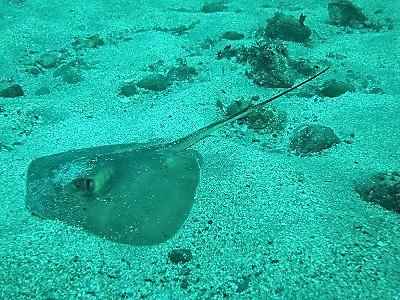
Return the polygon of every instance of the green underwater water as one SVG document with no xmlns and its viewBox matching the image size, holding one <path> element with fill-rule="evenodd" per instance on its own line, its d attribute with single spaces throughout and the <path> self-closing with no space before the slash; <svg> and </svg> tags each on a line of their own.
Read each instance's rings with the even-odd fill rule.
<svg viewBox="0 0 400 300">
<path fill-rule="evenodd" d="M 113 0 L 79 1 L 5 0 L 0 2 L 0 199 L 0 299 L 400 299 L 400 114 L 399 97 L 400 59 L 399 26 L 400 5 L 395 1 L 236 1 L 117 1 Z"/>
</svg>

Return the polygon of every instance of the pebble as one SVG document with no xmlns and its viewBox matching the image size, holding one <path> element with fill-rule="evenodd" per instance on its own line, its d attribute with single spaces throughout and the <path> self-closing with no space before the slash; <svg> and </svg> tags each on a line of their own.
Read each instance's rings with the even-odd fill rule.
<svg viewBox="0 0 400 300">
<path fill-rule="evenodd" d="M 390 210 L 397 213 L 400 213 L 400 171 L 389 171 L 387 172 L 378 172 L 371 175 L 363 179 L 356 183 L 355 188 L 356 191 L 364 201 L 374 203 L 379 205 L 386 210 Z"/>
<path fill-rule="evenodd" d="M 13 98 L 17 97 L 24 96 L 24 93 L 21 86 L 19 84 L 15 84 L 11 86 L 2 90 L 0 90 L 0 97 L 9 98 Z"/>
<path fill-rule="evenodd" d="M 141 80 L 137 83 L 137 86 L 144 89 L 155 91 L 162 91 L 168 88 L 168 81 L 166 77 L 164 75 L 160 74 L 154 74 L 146 77 Z"/>
<path fill-rule="evenodd" d="M 182 279 L 181 286 L 180 284 L 181 288 L 185 289 L 188 288 L 189 284 L 187 280 L 185 278 L 183 281 Z"/>
<path fill-rule="evenodd" d="M 171 261 L 176 264 L 181 263 L 186 263 L 190 261 L 193 258 L 192 253 L 190 249 L 177 249 L 169 252 L 168 256 Z"/>
<path fill-rule="evenodd" d="M 190 270 L 188 268 L 184 267 L 183 266 L 179 272 L 179 276 L 180 275 L 186 276 L 190 274 Z"/>
<path fill-rule="evenodd" d="M 328 11 L 329 17 L 332 23 L 337 26 L 344 26 L 344 27 L 348 26 L 352 28 L 362 28 L 367 20 L 366 16 L 363 13 L 361 9 L 353 4 L 349 1 L 345 0 L 337 0 L 339 1 L 334 1 L 328 4 Z"/>
<path fill-rule="evenodd" d="M 201 11 L 204 13 L 212 13 L 225 11 L 227 7 L 226 4 L 226 2 L 222 0 L 223 1 L 219 1 L 206 3 L 202 6 Z"/>
<path fill-rule="evenodd" d="M 67 83 L 68 84 L 76 84 L 82 81 L 83 79 L 78 70 L 68 65 L 62 65 L 64 66 L 60 66 L 53 74 L 53 77 L 61 77 L 63 81 Z"/>
<path fill-rule="evenodd" d="M 126 97 L 130 97 L 137 94 L 137 88 L 135 84 L 125 84 L 127 85 L 123 85 L 120 90 L 120 94 Z"/>
<path fill-rule="evenodd" d="M 222 39 L 233 40 L 240 40 L 244 38 L 244 34 L 234 31 L 229 31 L 225 32 L 222 36 Z"/>
<path fill-rule="evenodd" d="M 38 89 L 35 93 L 36 96 L 40 96 L 50 94 L 50 89 L 46 87 L 42 87 Z"/>
<path fill-rule="evenodd" d="M 326 81 L 325 81 L 320 91 L 320 95 L 325 97 L 329 97 L 332 98 L 340 96 L 346 93 L 347 92 L 355 92 L 355 88 L 352 84 L 334 79 Z"/>
<path fill-rule="evenodd" d="M 337 144 L 341 141 L 336 135 L 332 129 L 326 126 L 314 124 L 300 127 L 294 132 L 290 139 L 290 150 L 295 151 L 295 154 L 299 156 L 308 156 L 320 152 L 325 149 L 328 149 Z"/>
<path fill-rule="evenodd" d="M 295 42 L 302 43 L 306 42 L 313 32 L 304 24 L 305 16 L 301 14 L 298 19 L 292 16 L 288 16 L 281 13 L 276 13 L 273 18 L 269 19 L 266 26 L 265 31 L 266 36 L 273 39 L 278 39 Z"/>
<path fill-rule="evenodd" d="M 48 69 L 55 67 L 58 62 L 59 57 L 57 54 L 53 53 L 46 53 L 42 55 L 41 56 L 38 61 L 39 64 L 45 68 Z"/>
</svg>

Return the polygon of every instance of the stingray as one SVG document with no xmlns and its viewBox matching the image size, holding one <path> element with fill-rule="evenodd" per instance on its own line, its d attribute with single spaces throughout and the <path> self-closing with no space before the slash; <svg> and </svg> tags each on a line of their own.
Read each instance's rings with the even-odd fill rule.
<svg viewBox="0 0 400 300">
<path fill-rule="evenodd" d="M 218 129 L 236 120 L 247 116 L 253 111 L 294 90 L 319 76 L 329 68 L 326 68 L 318 74 L 283 92 L 258 104 L 251 105 L 233 116 L 213 123 L 173 142 L 156 145 L 135 143 L 103 146 L 69 151 L 35 159 L 29 166 L 27 176 L 26 206 L 33 214 L 45 219 L 59 220 L 71 226 L 79 227 L 93 234 L 115 242 L 133 245 L 149 245 L 161 243 L 173 237 L 185 222 L 192 208 L 200 178 L 199 153 L 188 148 Z"/>
</svg>

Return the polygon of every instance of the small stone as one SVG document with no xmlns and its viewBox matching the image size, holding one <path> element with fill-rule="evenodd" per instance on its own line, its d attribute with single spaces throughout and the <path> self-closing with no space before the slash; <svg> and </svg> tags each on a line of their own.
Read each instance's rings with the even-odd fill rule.
<svg viewBox="0 0 400 300">
<path fill-rule="evenodd" d="M 222 36 L 223 39 L 232 40 L 240 40 L 244 38 L 244 34 L 234 31 L 227 31 L 229 32 L 225 32 Z"/>
<path fill-rule="evenodd" d="M 1 142 L 0 143 L 0 151 L 5 150 L 9 151 L 13 150 L 13 148 L 9 146 L 4 144 Z"/>
<path fill-rule="evenodd" d="M 237 293 L 241 293 L 246 290 L 249 286 L 250 281 L 250 277 L 244 277 L 243 282 L 241 282 L 238 286 L 236 290 Z"/>
<path fill-rule="evenodd" d="M 354 86 L 352 84 L 334 79 L 332 79 L 325 82 L 324 83 L 320 91 L 320 95 L 326 97 L 334 98 L 344 94 L 347 92 L 355 92 L 356 90 Z"/>
<path fill-rule="evenodd" d="M 226 107 L 226 115 L 230 117 L 242 111 L 250 105 L 250 103 L 246 101 L 242 100 L 236 100 L 234 101 Z"/>
<path fill-rule="evenodd" d="M 21 86 L 18 84 L 16 84 L 2 90 L 0 90 L 0 97 L 9 98 L 13 98 L 17 97 L 24 96 L 24 93 Z"/>
<path fill-rule="evenodd" d="M 137 84 L 138 87 L 154 91 L 162 91 L 168 88 L 168 81 L 166 77 L 164 75 L 160 74 L 154 74 L 146 77 L 139 81 Z"/>
<path fill-rule="evenodd" d="M 227 6 L 225 1 L 218 1 L 214 2 L 206 3 L 202 6 L 201 11 L 204 13 L 209 13 L 222 12 L 226 10 Z"/>
<path fill-rule="evenodd" d="M 265 29 L 265 35 L 270 38 L 275 39 L 279 39 L 287 41 L 291 41 L 295 42 L 302 43 L 306 42 L 311 35 L 311 31 L 304 23 L 306 16 L 302 15 L 297 19 L 292 16 L 288 16 L 281 13 L 276 13 L 273 18 L 272 18 L 267 21 L 267 25 Z"/>
<path fill-rule="evenodd" d="M 167 74 L 167 76 L 169 80 L 173 81 L 177 80 L 178 81 L 188 80 L 197 75 L 197 72 L 195 68 L 194 67 L 190 67 L 186 65 L 181 65 L 181 66 L 174 68 L 170 69 Z"/>
<path fill-rule="evenodd" d="M 182 279 L 181 286 L 180 284 L 181 288 L 185 289 L 188 288 L 189 284 L 187 280 L 185 278 L 183 281 Z"/>
<path fill-rule="evenodd" d="M 83 79 L 83 77 L 76 71 L 72 71 L 67 73 L 62 77 L 62 80 L 68 84 L 76 84 L 82 81 Z"/>
<path fill-rule="evenodd" d="M 271 264 L 278 264 L 280 261 L 277 259 L 272 259 L 271 262 Z"/>
<path fill-rule="evenodd" d="M 53 77 L 60 77 L 62 76 L 71 70 L 71 67 L 67 65 L 63 65 L 58 68 L 58 69 L 53 72 Z"/>
<path fill-rule="evenodd" d="M 93 36 L 86 37 L 83 42 L 83 45 L 88 48 L 96 48 L 100 46 L 104 45 L 104 41 L 97 35 L 91 35 Z"/>
<path fill-rule="evenodd" d="M 61 77 L 63 81 L 69 84 L 75 84 L 80 82 L 84 79 L 83 78 L 80 74 L 78 69 L 74 68 L 69 65 L 64 65 L 60 67 L 53 73 L 53 77 Z"/>
<path fill-rule="evenodd" d="M 172 250 L 168 255 L 169 259 L 174 263 L 176 264 L 181 263 L 186 263 L 190 261 L 193 258 L 192 253 L 190 249 L 175 249 L 177 250 Z"/>
<path fill-rule="evenodd" d="M 361 9 L 357 7 L 349 1 L 345 0 L 339 0 L 328 4 L 328 11 L 329 17 L 332 23 L 337 26 L 344 26 L 344 27 L 348 26 L 352 28 L 360 28 L 364 27 L 367 20 L 366 16 L 363 13 Z"/>
<path fill-rule="evenodd" d="M 29 69 L 28 72 L 33 75 L 38 75 L 40 74 L 40 70 L 38 69 L 39 68 L 33 67 Z"/>
<path fill-rule="evenodd" d="M 307 77 L 310 77 L 314 75 L 319 71 L 318 67 L 312 64 L 311 63 L 310 61 L 303 58 L 301 58 L 293 64 L 295 69 L 298 73 Z"/>
<path fill-rule="evenodd" d="M 356 191 L 364 201 L 375 203 L 379 205 L 385 209 L 400 213 L 400 172 L 394 171 L 390 172 L 382 172 L 376 173 L 369 177 L 357 183 L 356 184 L 355 189 Z"/>
<path fill-rule="evenodd" d="M 190 274 L 190 270 L 188 268 L 184 267 L 183 266 L 179 272 L 179 275 L 186 276 Z"/>
<path fill-rule="evenodd" d="M 137 94 L 137 88 L 135 84 L 127 84 L 123 86 L 122 86 L 120 90 L 120 94 L 126 97 L 130 97 Z"/>
<path fill-rule="evenodd" d="M 36 96 L 40 96 L 50 94 L 50 89 L 46 87 L 42 87 L 38 89 L 35 93 Z"/>
<path fill-rule="evenodd" d="M 383 92 L 382 88 L 378 87 L 373 87 L 368 91 L 372 94 L 384 94 L 384 90 Z"/>
<path fill-rule="evenodd" d="M 228 45 L 224 47 L 224 49 L 218 51 L 217 54 L 217 59 L 220 60 L 224 58 L 226 59 L 230 59 L 236 56 L 238 52 L 238 50 L 233 48 L 232 49 L 232 45 Z"/>
<path fill-rule="evenodd" d="M 250 114 L 247 120 L 248 127 L 252 129 L 263 129 L 269 132 L 278 132 L 284 130 L 286 124 L 287 116 L 287 112 L 278 111 L 270 109 L 269 110 L 265 109 L 259 109 Z"/>
<path fill-rule="evenodd" d="M 307 125 L 309 126 L 302 127 L 296 130 L 290 139 L 290 150 L 295 151 L 295 154 L 299 156 L 306 156 L 314 154 L 330 148 L 335 145 L 341 142 L 332 129 L 328 127 L 320 125 Z"/>
<path fill-rule="evenodd" d="M 246 71 L 246 75 L 258 85 L 273 88 L 291 88 L 298 76 L 291 65 L 291 61 L 288 56 L 288 52 L 286 47 L 282 42 L 277 40 L 278 41 L 259 42 L 248 48 L 242 47 L 236 56 L 238 62 L 248 64 L 249 67 Z"/>
<path fill-rule="evenodd" d="M 59 57 L 59 56 L 54 53 L 46 53 L 42 55 L 41 55 L 40 59 L 39 57 L 38 63 L 45 68 L 48 69 L 55 67 L 58 61 Z"/>
</svg>

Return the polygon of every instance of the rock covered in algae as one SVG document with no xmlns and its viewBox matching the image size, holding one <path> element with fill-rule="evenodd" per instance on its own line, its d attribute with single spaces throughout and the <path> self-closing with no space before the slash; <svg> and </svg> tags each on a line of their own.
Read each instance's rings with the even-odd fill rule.
<svg viewBox="0 0 400 300">
<path fill-rule="evenodd" d="M 378 204 L 385 209 L 400 213 L 400 172 L 396 171 L 389 172 L 379 172 L 372 175 L 357 183 L 355 187 L 356 191 L 364 201 Z"/>
<path fill-rule="evenodd" d="M 309 156 L 330 148 L 342 141 L 337 136 L 332 129 L 326 126 L 314 124 L 315 125 L 311 125 L 303 126 L 299 127 L 290 138 L 290 150 L 294 152 L 297 156 Z"/>
</svg>

